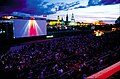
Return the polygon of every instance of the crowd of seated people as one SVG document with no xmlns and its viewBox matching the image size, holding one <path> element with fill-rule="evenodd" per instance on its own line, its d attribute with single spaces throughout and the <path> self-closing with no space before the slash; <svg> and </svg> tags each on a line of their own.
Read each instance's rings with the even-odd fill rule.
<svg viewBox="0 0 120 79">
<path fill-rule="evenodd" d="M 119 34 L 109 34 L 105 36 L 101 37 L 96 37 L 90 34 L 79 34 L 81 35 L 71 36 L 66 36 L 58 38 L 49 39 L 41 42 L 36 42 L 13 47 L 8 51 L 0 57 L 0 77 L 5 78 L 5 79 L 8 78 L 27 79 L 83 79 L 111 65 L 120 60 L 119 57 L 120 54 L 119 53 L 120 50 L 119 39 L 117 39 L 117 35 Z"/>
</svg>

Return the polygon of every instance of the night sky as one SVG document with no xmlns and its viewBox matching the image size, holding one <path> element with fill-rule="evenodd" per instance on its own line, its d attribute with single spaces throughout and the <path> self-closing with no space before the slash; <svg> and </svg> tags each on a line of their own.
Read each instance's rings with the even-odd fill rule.
<svg viewBox="0 0 120 79">
<path fill-rule="evenodd" d="M 83 11 L 78 13 L 80 14 L 75 14 L 76 18 L 78 15 L 79 17 L 84 16 L 81 18 L 87 17 L 88 19 L 92 19 L 93 21 L 96 20 L 103 20 L 101 19 L 96 19 L 97 17 L 92 15 L 88 16 L 89 13 L 93 12 L 92 14 L 96 15 L 96 13 L 98 13 L 99 14 L 103 14 L 103 16 L 99 17 L 101 18 L 105 18 L 104 17 L 103 11 L 104 12 L 108 12 L 111 13 L 111 14 L 107 14 L 105 13 L 106 17 L 108 17 L 107 19 L 109 20 L 110 17 L 111 22 L 112 22 L 119 16 L 120 0 L 0 0 L 0 15 L 7 14 L 13 14 L 13 12 L 20 12 L 33 15 L 48 15 L 48 18 L 52 19 L 56 17 L 60 12 L 61 17 L 65 17 L 66 13 L 71 13 L 69 14 L 76 13 L 76 10 Z M 99 8 L 98 7 L 103 10 L 98 10 L 97 11 L 95 10 Z M 115 11 L 113 10 L 115 12 L 111 12 L 113 11 L 109 9 L 115 9 Z M 111 15 L 112 14 L 112 16 L 108 16 L 106 15 Z M 83 20 L 81 21 L 86 21 L 84 20 Z M 62 11 L 62 15 L 61 13 Z M 78 18 L 77 20 L 79 20 Z M 111 19 L 112 18 L 114 19 Z"/>
</svg>

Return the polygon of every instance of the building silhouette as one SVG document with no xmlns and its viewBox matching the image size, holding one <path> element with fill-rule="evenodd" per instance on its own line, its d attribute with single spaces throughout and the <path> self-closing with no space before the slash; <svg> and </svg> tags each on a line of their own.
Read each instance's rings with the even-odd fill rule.
<svg viewBox="0 0 120 79">
<path fill-rule="evenodd" d="M 77 24 L 75 21 L 73 12 L 72 15 L 71 20 L 69 24 L 71 26 L 76 26 Z"/>
<path fill-rule="evenodd" d="M 65 25 L 68 26 L 68 13 L 66 16 L 66 20 Z"/>
</svg>

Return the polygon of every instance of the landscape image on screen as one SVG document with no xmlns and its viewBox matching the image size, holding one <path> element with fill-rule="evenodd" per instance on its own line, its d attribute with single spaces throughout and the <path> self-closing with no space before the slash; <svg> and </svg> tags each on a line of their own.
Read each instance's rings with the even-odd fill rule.
<svg viewBox="0 0 120 79">
<path fill-rule="evenodd" d="M 44 20 L 36 20 L 32 19 L 28 20 L 19 19 L 15 19 L 14 22 L 14 38 L 18 38 L 25 37 L 37 36 L 46 35 L 46 21 Z"/>
</svg>

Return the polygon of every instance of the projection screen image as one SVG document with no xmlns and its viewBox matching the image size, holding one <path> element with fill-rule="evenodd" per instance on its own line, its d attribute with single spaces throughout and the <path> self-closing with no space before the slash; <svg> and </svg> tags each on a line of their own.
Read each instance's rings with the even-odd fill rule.
<svg viewBox="0 0 120 79">
<path fill-rule="evenodd" d="M 31 18 L 30 20 L 16 19 L 14 21 L 14 38 L 28 37 L 37 36 L 46 35 L 47 34 L 46 29 L 46 20 L 35 20 Z"/>
</svg>

